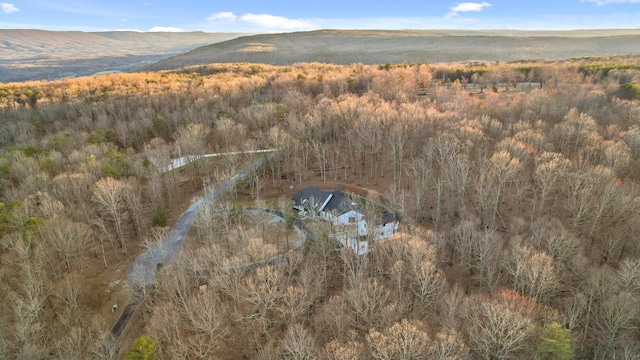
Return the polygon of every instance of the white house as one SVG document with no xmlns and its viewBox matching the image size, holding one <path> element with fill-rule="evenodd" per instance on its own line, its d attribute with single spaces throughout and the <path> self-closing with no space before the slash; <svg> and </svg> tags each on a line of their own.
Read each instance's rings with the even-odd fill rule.
<svg viewBox="0 0 640 360">
<path fill-rule="evenodd" d="M 389 211 L 380 205 L 373 204 L 378 216 L 368 216 L 364 207 L 360 204 L 352 200 L 340 190 L 326 191 L 313 187 L 308 187 L 296 192 L 293 197 L 293 207 L 299 211 L 302 216 L 322 219 L 333 223 L 337 227 L 335 237 L 344 246 L 349 246 L 360 255 L 369 251 L 369 242 L 390 237 L 398 230 L 398 219 L 396 214 Z M 374 224 L 367 224 L 367 220 L 376 222 Z"/>
</svg>

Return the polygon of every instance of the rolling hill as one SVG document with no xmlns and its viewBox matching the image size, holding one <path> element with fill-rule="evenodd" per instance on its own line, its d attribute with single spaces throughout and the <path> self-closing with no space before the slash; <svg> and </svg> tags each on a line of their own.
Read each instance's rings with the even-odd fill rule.
<svg viewBox="0 0 640 360">
<path fill-rule="evenodd" d="M 201 46 L 231 39 L 246 34 L 190 32 L 180 33 L 146 33 L 125 31 L 111 32 L 64 32 L 37 30 L 18 30 L 0 29 L 0 82 L 6 82 L 61 78 L 88 75 L 103 71 L 126 71 L 145 63 L 160 60 L 167 57 L 185 52 Z"/>
<path fill-rule="evenodd" d="M 0 82 L 15 82 L 31 80 L 46 80 L 89 75 L 105 72 L 163 70 L 219 62 L 248 62 L 284 65 L 300 62 L 319 62 L 339 64 L 360 63 L 369 64 L 425 62 L 450 62 L 476 60 L 491 61 L 512 61 L 526 59 L 552 59 L 591 56 L 640 54 L 640 29 L 582 30 L 569 31 L 463 30 L 416 30 L 396 31 L 374 30 L 323 30 L 303 32 L 252 35 L 236 33 L 211 33 L 197 32 L 175 33 L 105 32 L 61 32 L 37 30 L 0 30 Z"/>
<path fill-rule="evenodd" d="M 499 61 L 512 61 L 525 59 L 564 58 L 588 56 L 640 54 L 640 29 L 615 30 L 539 31 L 514 31 L 506 30 L 484 31 L 452 31 L 448 30 L 410 31 L 370 31 L 326 30 L 278 34 L 265 34 L 241 37 L 195 49 L 187 53 L 142 66 L 138 70 L 162 70 L 218 62 L 250 62 L 283 65 L 299 62 L 320 62 L 340 64 L 358 63 L 377 64 L 392 62 L 404 63 L 419 62 L 449 62 L 473 60 Z"/>
</svg>

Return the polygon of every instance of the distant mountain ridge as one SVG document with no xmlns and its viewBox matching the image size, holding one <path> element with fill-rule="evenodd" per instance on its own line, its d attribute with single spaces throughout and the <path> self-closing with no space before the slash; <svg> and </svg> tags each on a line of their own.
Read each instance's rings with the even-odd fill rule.
<svg viewBox="0 0 640 360">
<path fill-rule="evenodd" d="M 495 61 L 511 61 L 527 59 L 551 59 L 590 56 L 640 54 L 640 29 L 612 29 L 607 30 L 541 31 L 495 30 L 478 31 L 468 30 L 415 30 L 395 31 L 373 30 L 330 30 L 245 36 L 206 46 L 155 63 L 142 66 L 137 70 L 163 70 L 219 62 L 250 62 L 283 65 L 299 62 L 322 62 L 339 64 L 360 63 L 371 64 L 425 62 L 450 62 L 474 60 Z"/>
<path fill-rule="evenodd" d="M 319 62 L 339 64 L 361 63 L 370 64 L 426 62 L 489 61 L 509 61 L 533 59 L 553 59 L 590 56 L 615 55 L 640 55 L 640 29 L 620 29 L 553 31 L 485 30 L 324 30 L 271 34 L 214 33 L 196 32 L 170 33 L 148 33 L 128 31 L 90 32 L 0 29 L 0 82 L 59 79 L 112 71 L 155 71 L 220 62 L 246 62 L 285 65 L 301 62 Z"/>
<path fill-rule="evenodd" d="M 0 82 L 4 82 L 59 78 L 88 75 L 101 71 L 126 71 L 145 62 L 155 61 L 191 50 L 198 47 L 232 39 L 245 34 L 231 33 L 181 32 L 177 33 L 165 32 L 145 32 L 123 31 L 101 32 L 57 31 L 13 29 L 0 29 Z"/>
</svg>

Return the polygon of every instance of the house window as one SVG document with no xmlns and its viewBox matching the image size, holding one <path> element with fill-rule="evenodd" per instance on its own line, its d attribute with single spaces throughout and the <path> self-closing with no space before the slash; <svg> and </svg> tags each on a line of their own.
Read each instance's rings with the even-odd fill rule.
<svg viewBox="0 0 640 360">
<path fill-rule="evenodd" d="M 355 223 L 355 216 L 349 216 L 348 221 L 350 223 Z"/>
</svg>

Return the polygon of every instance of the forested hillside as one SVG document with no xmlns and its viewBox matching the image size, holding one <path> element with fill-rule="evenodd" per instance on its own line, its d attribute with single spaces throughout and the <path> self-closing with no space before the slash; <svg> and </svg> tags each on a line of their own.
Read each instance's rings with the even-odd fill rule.
<svg viewBox="0 0 640 360">
<path fill-rule="evenodd" d="M 640 242 L 636 234 L 640 220 L 640 60 L 633 58 L 586 58 L 568 60 L 506 63 L 345 65 L 311 63 L 282 66 L 251 64 L 214 64 L 156 73 L 116 74 L 59 81 L 0 84 L 0 302 L 0 358 L 124 358 L 127 350 L 153 353 L 157 358 L 286 359 L 505 359 L 636 358 L 640 351 Z M 290 255 L 286 262 L 248 266 L 288 250 L 279 244 L 292 236 L 284 230 L 270 230 L 259 217 L 239 210 L 240 205 L 276 208 L 291 215 L 291 192 L 312 183 L 325 188 L 356 188 L 400 213 L 402 224 L 398 236 L 373 243 L 371 252 L 358 257 L 349 249 L 334 250 L 329 224 L 307 221 L 318 237 Z M 131 291 L 121 280 L 133 258 L 163 237 L 191 198 L 235 174 L 254 158 L 241 155 L 194 163 L 178 171 L 162 172 L 177 155 L 278 148 L 277 154 L 221 202 L 204 206 L 178 260 L 158 267 L 156 284 L 145 291 L 142 304 L 112 354 L 101 345 L 118 312 L 111 312 L 112 303 L 126 304 Z"/>
<path fill-rule="evenodd" d="M 614 30 L 532 31 L 504 30 L 337 30 L 325 30 L 246 36 L 197 48 L 191 51 L 159 61 L 142 65 L 139 69 L 143 71 L 165 70 L 212 63 L 240 62 L 263 63 L 274 65 L 289 65 L 302 62 L 319 62 L 337 64 L 365 63 L 370 64 L 427 62 L 432 63 L 476 60 L 489 61 L 510 61 L 538 59 L 558 59 L 589 56 L 623 56 L 640 53 L 640 29 L 620 29 Z"/>
</svg>

